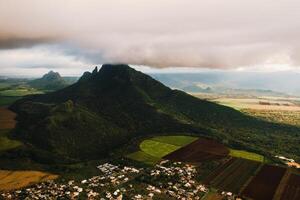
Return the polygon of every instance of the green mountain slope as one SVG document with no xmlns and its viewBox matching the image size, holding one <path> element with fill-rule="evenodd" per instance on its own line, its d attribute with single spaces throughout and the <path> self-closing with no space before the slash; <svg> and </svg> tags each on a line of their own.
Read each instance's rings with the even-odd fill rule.
<svg viewBox="0 0 300 200">
<path fill-rule="evenodd" d="M 41 90 L 56 90 L 61 89 L 67 86 L 68 85 L 66 81 L 61 77 L 59 73 L 51 71 L 50 72 L 46 74 L 41 78 L 30 81 L 28 83 L 30 86 Z"/>
<path fill-rule="evenodd" d="M 149 76 L 135 70 L 126 65 L 103 65 L 100 71 L 96 68 L 92 73 L 86 72 L 77 83 L 58 91 L 41 95 L 30 96 L 16 102 L 11 108 L 18 113 L 18 127 L 15 135 L 27 143 L 33 146 L 64 158 L 81 160 L 99 158 L 107 154 L 113 149 L 127 142 L 134 137 L 149 134 L 174 134 L 174 132 L 188 132 L 197 135 L 206 135 L 217 139 L 231 146 L 243 148 L 265 153 L 279 154 L 279 153 L 299 159 L 300 155 L 298 147 L 300 140 L 299 128 L 266 122 L 245 115 L 233 109 L 196 98 L 178 90 L 172 90 Z"/>
</svg>

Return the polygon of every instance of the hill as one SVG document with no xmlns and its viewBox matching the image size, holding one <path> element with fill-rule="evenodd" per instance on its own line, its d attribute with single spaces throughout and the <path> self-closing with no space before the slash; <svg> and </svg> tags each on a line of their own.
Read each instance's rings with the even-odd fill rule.
<svg viewBox="0 0 300 200">
<path fill-rule="evenodd" d="M 67 86 L 68 85 L 66 81 L 61 77 L 59 73 L 51 71 L 50 71 L 41 78 L 30 81 L 27 83 L 32 87 L 42 90 L 56 90 L 61 89 Z"/>
<path fill-rule="evenodd" d="M 187 133 L 215 138 L 232 147 L 246 149 L 265 154 L 283 154 L 298 159 L 300 155 L 298 145 L 300 141 L 299 128 L 295 127 L 267 122 L 245 115 L 231 108 L 196 98 L 181 91 L 170 89 L 149 76 L 135 70 L 126 65 L 103 65 L 100 70 L 96 69 L 91 73 L 86 71 L 77 83 L 55 92 L 39 95 L 28 96 L 16 102 L 11 107 L 18 115 L 18 123 L 15 136 L 30 146 L 46 152 L 54 158 L 51 162 L 63 161 L 86 160 L 104 157 L 113 149 L 117 148 L 131 139 L 138 136 L 144 136 L 150 134 L 164 134 Z"/>
</svg>

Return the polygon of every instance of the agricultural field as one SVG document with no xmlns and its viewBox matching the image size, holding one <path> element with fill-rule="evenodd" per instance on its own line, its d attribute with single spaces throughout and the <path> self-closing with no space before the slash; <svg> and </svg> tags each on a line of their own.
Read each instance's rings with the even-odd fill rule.
<svg viewBox="0 0 300 200">
<path fill-rule="evenodd" d="M 251 177 L 255 175 L 255 173 L 261 164 L 258 162 L 253 161 L 244 159 L 233 159 L 235 160 L 228 165 L 230 166 L 226 166 L 222 168 L 224 169 L 220 171 L 218 175 L 217 175 L 211 180 L 209 184 L 216 188 L 226 191 L 229 191 L 235 193 L 239 193 L 240 190 Z"/>
<path fill-rule="evenodd" d="M 13 112 L 4 107 L 0 107 L 0 130 L 3 130 L 10 129 L 14 128 L 16 123 L 15 120 L 16 114 Z"/>
<path fill-rule="evenodd" d="M 257 200 L 261 200 L 272 199 L 280 182 L 286 171 L 286 168 L 284 168 L 276 166 L 268 165 L 264 165 L 259 171 L 256 175 L 242 192 L 243 196 Z"/>
<path fill-rule="evenodd" d="M 160 160 L 165 156 L 178 149 L 198 139 L 196 137 L 186 136 L 157 136 L 159 137 L 154 137 L 143 141 L 139 146 L 141 150 L 127 155 L 126 157 L 130 158 L 130 159 L 142 162 L 146 164 L 152 165 L 156 163 Z"/>
<path fill-rule="evenodd" d="M 152 140 L 173 145 L 178 146 L 183 146 L 187 144 L 191 143 L 198 139 L 197 137 L 187 136 L 160 136 L 152 138 Z"/>
<path fill-rule="evenodd" d="M 161 158 L 152 156 L 148 154 L 143 151 L 139 151 L 132 153 L 126 156 L 129 158 L 136 161 L 142 162 L 149 165 L 152 165 L 160 161 Z"/>
<path fill-rule="evenodd" d="M 300 111 L 300 107 L 299 105 L 295 103 L 295 99 L 293 98 L 289 98 L 275 99 L 271 97 L 262 97 L 244 98 L 239 97 L 235 98 L 219 98 L 211 99 L 211 101 L 227 106 L 234 108 L 238 110 L 248 109 L 261 110 L 271 110 L 290 111 Z"/>
<path fill-rule="evenodd" d="M 7 106 L 11 104 L 22 97 L 27 95 L 36 94 L 41 94 L 44 92 L 39 90 L 38 90 L 27 85 L 25 80 L 13 79 L 9 79 L 11 80 L 4 80 L 0 81 L 0 106 Z"/>
<path fill-rule="evenodd" d="M 6 97 L 0 96 L 0 106 L 6 106 L 10 105 L 16 101 L 17 100 L 23 97 L 16 97 L 4 96 Z"/>
<path fill-rule="evenodd" d="M 228 148 L 214 140 L 202 138 L 199 139 L 165 156 L 164 158 L 170 160 L 187 162 L 198 163 L 209 160 L 212 160 L 225 157 L 229 154 L 229 152 Z"/>
<path fill-rule="evenodd" d="M 210 173 L 205 173 L 207 174 L 203 177 L 202 178 L 201 182 L 207 185 L 209 185 L 211 181 L 215 178 L 224 170 L 233 163 L 236 159 L 231 157 L 230 158 L 225 160 L 225 162 L 218 163 L 218 165 L 213 168 L 211 168 L 207 171 Z M 205 163 L 202 163 L 201 168 L 203 168 L 203 164 L 204 164 L 208 162 L 203 162 Z"/>
<path fill-rule="evenodd" d="M 144 152 L 152 156 L 159 158 L 161 158 L 170 153 L 180 148 L 180 146 L 176 146 L 171 144 L 160 142 L 153 140 L 144 140 L 140 145 L 140 149 Z"/>
<path fill-rule="evenodd" d="M 36 94 L 40 94 L 44 93 L 40 91 L 32 88 L 23 87 L 25 88 L 19 88 L 11 89 L 0 91 L 0 96 L 1 96 L 18 97 L 27 95 Z"/>
<path fill-rule="evenodd" d="M 0 130 L 0 153 L 1 153 L 8 150 L 16 148 L 22 145 L 22 143 L 20 141 L 11 139 L 9 137 L 10 132 L 8 131 Z"/>
<path fill-rule="evenodd" d="M 274 110 L 264 110 L 246 109 L 242 109 L 242 113 L 243 112 L 249 115 L 262 119 L 267 121 L 274 122 L 291 125 L 296 126 L 300 126 L 300 111 L 292 111 L 286 112 L 288 111 Z"/>
<path fill-rule="evenodd" d="M 37 171 L 16 171 L 0 170 L 0 191 L 6 191 L 18 189 L 32 184 L 49 180 L 53 180 L 58 178 L 58 176 L 53 174 Z"/>
<path fill-rule="evenodd" d="M 289 177 L 287 182 L 283 191 L 283 193 L 280 198 L 282 200 L 287 200 L 285 199 L 292 200 L 299 200 L 300 198 L 300 175 L 295 174 L 291 174 Z"/>
<path fill-rule="evenodd" d="M 229 155 L 233 157 L 242 158 L 254 161 L 260 162 L 264 162 L 264 156 L 263 156 L 259 154 L 254 153 L 242 150 L 240 150 L 230 149 L 230 151 Z"/>
<path fill-rule="evenodd" d="M 16 123 L 15 120 L 16 115 L 12 112 L 6 108 L 0 107 L 0 153 L 8 150 L 16 148 L 22 145 L 23 144 L 19 141 L 15 140 L 9 138 L 10 130 L 14 128 Z"/>
<path fill-rule="evenodd" d="M 219 104 L 231 107 L 240 111 L 248 115 L 261 119 L 271 122 L 281 123 L 284 124 L 296 126 L 300 126 L 300 111 L 299 98 L 291 98 L 293 97 L 287 98 L 263 97 L 243 98 L 239 97 L 235 98 L 213 98 L 213 96 L 210 100 Z"/>
</svg>

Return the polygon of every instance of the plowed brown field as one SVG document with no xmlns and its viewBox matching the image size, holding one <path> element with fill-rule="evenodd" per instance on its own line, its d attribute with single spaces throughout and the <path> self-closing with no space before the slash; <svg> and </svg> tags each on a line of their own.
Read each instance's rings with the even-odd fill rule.
<svg viewBox="0 0 300 200">
<path fill-rule="evenodd" d="M 202 138 L 201 138 L 197 140 L 188 145 L 181 148 L 165 156 L 164 159 L 172 160 L 176 161 L 191 162 L 195 163 L 202 162 L 207 160 L 211 160 L 221 158 L 226 156 L 229 154 L 229 150 L 227 147 L 220 143 L 214 140 Z"/>
<path fill-rule="evenodd" d="M 11 129 L 13 129 L 15 126 L 16 122 L 15 120 L 16 114 L 8 109 L 4 107 L 0 107 L 0 130 Z"/>
<path fill-rule="evenodd" d="M 264 165 L 261 169 L 248 185 L 242 193 L 243 196 L 257 200 L 267 200 L 272 199 L 281 180 L 286 170 L 286 169 L 281 167 L 268 165 Z"/>
<path fill-rule="evenodd" d="M 299 200 L 300 198 L 300 175 L 292 174 L 291 174 L 286 185 L 283 193 L 281 197 L 282 200 Z"/>
</svg>

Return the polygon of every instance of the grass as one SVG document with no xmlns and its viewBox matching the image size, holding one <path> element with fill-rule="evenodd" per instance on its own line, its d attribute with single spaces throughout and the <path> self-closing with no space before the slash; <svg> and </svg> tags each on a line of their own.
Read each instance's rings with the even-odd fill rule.
<svg viewBox="0 0 300 200">
<path fill-rule="evenodd" d="M 196 137 L 186 136 L 158 136 L 145 140 L 139 144 L 140 149 L 141 150 L 127 155 L 128 158 L 147 164 L 152 165 L 158 162 L 162 158 L 172 152 L 196 140 L 197 139 Z"/>
<path fill-rule="evenodd" d="M 241 111 L 251 116 L 261 119 L 272 122 L 280 123 L 289 125 L 296 126 L 300 127 L 300 111 L 291 111 L 273 110 L 262 110 L 248 109 L 244 109 Z"/>
<path fill-rule="evenodd" d="M 15 119 L 15 113 L 12 112 L 6 108 L 4 108 L 0 107 L 0 153 L 2 152 L 16 148 L 22 145 L 22 143 L 16 140 L 13 140 L 9 138 L 10 130 L 14 128 L 15 126 L 15 122 L 14 117 Z"/>
<path fill-rule="evenodd" d="M 9 83 L 0 83 L 0 89 L 4 89 L 12 85 Z"/>
<path fill-rule="evenodd" d="M 0 95 L 3 96 L 7 96 L 16 97 L 28 95 L 33 94 L 41 94 L 42 92 L 35 89 L 27 88 L 29 89 L 25 88 L 27 89 L 12 89 L 1 91 L 0 90 Z"/>
<path fill-rule="evenodd" d="M 223 196 L 219 194 L 218 194 L 216 189 L 210 188 L 210 191 L 204 195 L 201 199 L 202 200 L 222 200 L 223 198 Z"/>
<path fill-rule="evenodd" d="M 157 136 L 159 137 L 155 137 L 150 140 L 152 140 L 160 142 L 174 145 L 179 146 L 183 146 L 187 144 L 191 143 L 198 139 L 197 137 L 187 136 Z"/>
<path fill-rule="evenodd" d="M 259 154 L 254 153 L 242 150 L 238 150 L 230 149 L 230 153 L 229 155 L 233 157 L 242 158 L 246 159 L 260 162 L 264 162 L 264 156 L 263 156 Z"/>
<path fill-rule="evenodd" d="M 2 152 L 16 148 L 22 145 L 22 143 L 20 141 L 14 140 L 8 138 L 9 132 L 10 131 L 1 130 L 0 133 L 0 153 Z"/>
<path fill-rule="evenodd" d="M 159 142 L 152 140 L 144 140 L 140 145 L 140 149 L 144 152 L 152 156 L 159 158 L 161 158 L 174 151 L 180 148 L 180 146 L 177 146 L 165 143 Z"/>
<path fill-rule="evenodd" d="M 17 100 L 21 98 L 22 97 L 4 97 L 0 96 L 0 106 L 5 106 L 10 105 L 16 101 Z"/>
<path fill-rule="evenodd" d="M 160 158 L 152 156 L 142 151 L 139 151 L 132 153 L 126 156 L 129 158 L 136 161 L 142 162 L 149 165 L 153 165 L 159 161 L 160 159 Z"/>
<path fill-rule="evenodd" d="M 37 171 L 18 171 L 0 170 L 0 192 L 1 190 L 3 191 L 19 189 L 38 182 L 42 182 L 48 180 L 52 180 L 58 178 L 58 176 L 53 174 Z"/>
</svg>

